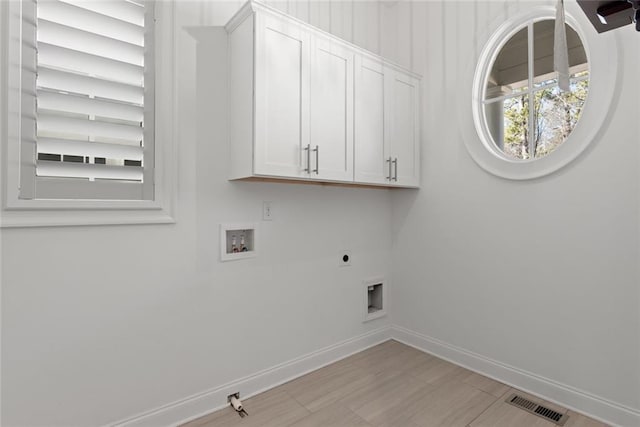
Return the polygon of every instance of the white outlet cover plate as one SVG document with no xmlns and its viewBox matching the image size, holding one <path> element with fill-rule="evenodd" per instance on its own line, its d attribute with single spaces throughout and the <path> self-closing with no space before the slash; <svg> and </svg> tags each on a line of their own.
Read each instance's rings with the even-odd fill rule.
<svg viewBox="0 0 640 427">
<path fill-rule="evenodd" d="M 263 220 L 265 221 L 269 221 L 273 220 L 273 202 L 269 201 L 264 201 L 263 204 Z"/>
<path fill-rule="evenodd" d="M 351 266 L 352 260 L 352 255 L 350 250 L 341 250 L 339 254 L 339 266 Z M 344 262 L 344 256 L 348 256 L 348 260 Z"/>
</svg>

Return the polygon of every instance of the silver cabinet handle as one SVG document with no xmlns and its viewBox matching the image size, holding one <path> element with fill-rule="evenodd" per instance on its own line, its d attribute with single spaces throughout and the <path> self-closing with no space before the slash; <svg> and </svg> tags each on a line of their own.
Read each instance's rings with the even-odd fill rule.
<svg viewBox="0 0 640 427">
<path fill-rule="evenodd" d="M 312 171 L 315 172 L 317 176 L 319 173 L 319 147 L 317 144 L 314 150 L 313 150 L 316 154 L 316 168 Z"/>
<path fill-rule="evenodd" d="M 397 157 L 393 160 L 392 164 L 393 162 L 395 166 L 394 171 L 394 177 L 393 179 L 396 183 L 398 180 L 398 159 Z"/>
<path fill-rule="evenodd" d="M 388 176 L 385 178 L 390 181 L 391 181 L 392 177 L 392 160 L 390 156 L 386 161 L 388 164 Z"/>
<path fill-rule="evenodd" d="M 304 149 L 307 153 L 307 168 L 304 169 L 305 172 L 310 173 L 311 171 L 311 163 L 310 165 L 311 158 L 310 160 L 311 153 L 310 144 L 308 144 Z"/>
</svg>

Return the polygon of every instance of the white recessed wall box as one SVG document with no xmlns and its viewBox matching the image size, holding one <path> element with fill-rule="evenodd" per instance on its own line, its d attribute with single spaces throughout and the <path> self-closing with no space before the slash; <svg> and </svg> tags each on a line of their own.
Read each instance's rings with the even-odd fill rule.
<svg viewBox="0 0 640 427">
<path fill-rule="evenodd" d="M 255 257 L 257 253 L 257 229 L 255 223 L 247 223 L 243 224 L 220 224 L 220 255 L 221 261 L 227 261 L 243 259 Z"/>
<path fill-rule="evenodd" d="M 364 322 L 385 316 L 386 315 L 387 291 L 383 277 L 379 277 L 363 281 L 364 298 L 363 305 Z"/>
</svg>

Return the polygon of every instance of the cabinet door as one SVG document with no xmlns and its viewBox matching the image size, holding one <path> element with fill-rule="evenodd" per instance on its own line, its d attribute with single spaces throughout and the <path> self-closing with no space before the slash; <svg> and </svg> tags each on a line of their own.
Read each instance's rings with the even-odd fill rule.
<svg viewBox="0 0 640 427">
<path fill-rule="evenodd" d="M 419 97 L 420 91 L 419 80 L 409 75 L 394 70 L 388 75 L 391 77 L 389 102 L 387 108 L 391 135 L 390 144 L 390 155 L 392 159 L 392 176 L 391 181 L 392 185 L 409 186 L 419 186 L 420 176 L 420 137 L 419 114 Z"/>
<path fill-rule="evenodd" d="M 353 93 L 354 53 L 342 44 L 322 36 L 312 36 L 311 69 L 310 142 L 311 146 L 310 171 L 311 178 L 344 181 L 353 181 Z"/>
<path fill-rule="evenodd" d="M 310 36 L 303 29 L 292 22 L 264 14 L 256 14 L 255 108 L 254 151 L 254 174 L 261 175 L 291 177 L 306 177 L 302 160 L 306 161 L 306 155 L 303 149 L 309 144 L 309 92 Z"/>
<path fill-rule="evenodd" d="M 355 182 L 378 184 L 388 184 L 390 171 L 389 152 L 387 141 L 389 141 L 388 126 L 385 122 L 385 97 L 389 90 L 387 81 L 390 70 L 381 63 L 368 58 L 357 55 L 355 61 L 356 70 L 355 75 L 355 138 L 354 142 Z"/>
</svg>

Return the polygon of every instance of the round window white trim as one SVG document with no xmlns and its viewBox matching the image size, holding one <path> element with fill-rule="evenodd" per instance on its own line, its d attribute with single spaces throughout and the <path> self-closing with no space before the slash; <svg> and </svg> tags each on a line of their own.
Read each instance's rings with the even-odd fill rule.
<svg viewBox="0 0 640 427">
<path fill-rule="evenodd" d="M 601 129 L 610 116 L 611 105 L 615 95 L 618 78 L 618 40 L 612 32 L 597 34 L 592 28 L 582 13 L 571 3 L 566 3 L 566 21 L 578 34 L 583 42 L 589 65 L 589 92 L 579 121 L 567 139 L 549 155 L 541 158 L 526 160 L 509 159 L 496 147 L 485 123 L 484 113 L 481 106 L 481 99 L 488 74 L 500 50 L 516 32 L 525 27 L 529 22 L 555 18 L 555 7 L 537 7 L 518 14 L 506 20 L 487 40 L 485 47 L 479 56 L 474 72 L 473 67 L 469 67 L 468 80 L 463 84 L 459 93 L 459 118 L 465 144 L 470 155 L 477 164 L 491 174 L 508 179 L 521 180 L 537 178 L 553 173 L 578 157 L 598 136 Z"/>
</svg>

